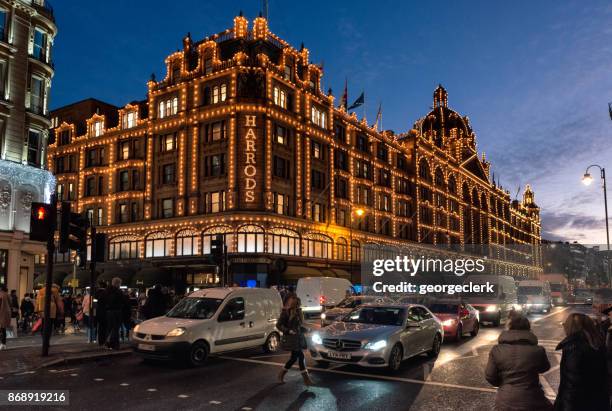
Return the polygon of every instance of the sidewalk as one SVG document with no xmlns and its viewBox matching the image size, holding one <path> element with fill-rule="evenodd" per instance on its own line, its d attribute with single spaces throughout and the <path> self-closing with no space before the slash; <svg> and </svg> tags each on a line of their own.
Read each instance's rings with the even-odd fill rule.
<svg viewBox="0 0 612 411">
<path fill-rule="evenodd" d="M 37 369 L 57 365 L 95 360 L 114 356 L 129 355 L 133 352 L 127 343 L 122 344 L 121 350 L 110 350 L 101 347 L 96 343 L 87 343 L 86 333 L 80 334 L 56 335 L 52 336 L 48 357 L 42 357 L 42 339 L 40 335 L 12 338 L 7 341 L 7 349 L 0 352 L 0 376 L 10 374 L 31 372 Z"/>
</svg>

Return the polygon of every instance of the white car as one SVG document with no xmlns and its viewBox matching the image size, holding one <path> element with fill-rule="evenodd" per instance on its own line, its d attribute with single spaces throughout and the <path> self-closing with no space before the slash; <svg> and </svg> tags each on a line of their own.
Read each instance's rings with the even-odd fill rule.
<svg viewBox="0 0 612 411">
<path fill-rule="evenodd" d="M 330 308 L 326 308 L 324 312 L 321 315 L 321 326 L 324 327 L 334 322 L 339 320 L 358 306 L 370 303 L 382 303 L 387 304 L 395 302 L 391 298 L 376 296 L 352 296 L 346 298 L 336 305 Z"/>
<path fill-rule="evenodd" d="M 438 355 L 444 335 L 442 324 L 426 307 L 420 305 L 366 304 L 355 309 L 339 321 L 310 335 L 309 350 L 313 359 L 324 365 L 330 362 L 348 364 L 354 364 L 367 367 L 387 367 L 393 372 L 399 370 L 402 360 L 425 353 L 433 357 Z"/>
<path fill-rule="evenodd" d="M 253 288 L 210 288 L 197 291 L 184 298 L 164 316 L 151 319 L 138 324 L 132 331 L 132 339 L 136 353 L 147 359 L 174 359 L 183 360 L 194 366 L 202 365 L 210 353 L 219 353 L 261 346 L 267 352 L 274 352 L 279 348 L 280 334 L 276 328 L 276 323 L 282 309 L 282 301 L 277 291 L 271 289 Z"/>
</svg>

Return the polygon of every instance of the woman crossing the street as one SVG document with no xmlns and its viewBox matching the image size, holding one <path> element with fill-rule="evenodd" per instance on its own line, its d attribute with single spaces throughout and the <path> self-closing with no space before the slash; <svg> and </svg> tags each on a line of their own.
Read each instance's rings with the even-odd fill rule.
<svg viewBox="0 0 612 411">
<path fill-rule="evenodd" d="M 495 411 L 552 411 L 552 405 L 545 396 L 539 381 L 539 375 L 549 370 L 550 365 L 544 348 L 538 345 L 538 339 L 530 330 L 530 324 L 528 319 L 519 315 L 510 316 L 508 329 L 500 334 L 497 345 L 493 347 L 489 354 L 489 358 L 485 373 L 486 380 L 494 386 L 499 387 L 495 400 Z"/>
<path fill-rule="evenodd" d="M 304 349 L 306 349 L 306 340 L 304 334 L 305 328 L 302 326 L 304 321 L 299 298 L 295 295 L 289 295 L 287 298 L 279 319 L 276 326 L 283 333 L 282 342 L 282 348 L 287 351 L 291 351 L 291 356 L 279 373 L 278 378 L 280 383 L 284 383 L 284 376 L 297 360 L 303 378 L 304 384 L 308 386 L 314 385 L 308 374 L 305 362 Z"/>
</svg>

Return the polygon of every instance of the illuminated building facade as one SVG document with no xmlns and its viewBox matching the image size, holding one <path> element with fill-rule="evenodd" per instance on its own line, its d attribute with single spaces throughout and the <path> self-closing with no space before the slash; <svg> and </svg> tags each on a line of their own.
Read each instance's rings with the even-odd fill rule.
<svg viewBox="0 0 612 411">
<path fill-rule="evenodd" d="M 55 185 L 55 178 L 46 168 L 48 131 L 50 126 L 47 105 L 51 81 L 54 72 L 51 60 L 52 44 L 57 31 L 52 10 L 45 0 L 0 0 L 0 284 L 6 285 L 10 291 L 15 289 L 20 296 L 31 289 L 35 267 L 35 256 L 45 251 L 45 244 L 29 241 L 31 202 L 49 202 Z"/>
<path fill-rule="evenodd" d="M 49 149 L 49 161 L 58 181 L 58 192 L 63 200 L 72 201 L 76 211 L 86 212 L 99 231 L 109 234 L 109 261 L 127 264 L 138 262 L 168 268 L 188 284 L 198 283 L 193 276 L 209 281 L 207 256 L 211 252 L 211 240 L 220 234 L 225 238 L 233 281 L 257 280 L 261 286 L 278 281 L 291 282 L 304 275 L 326 275 L 350 277 L 358 283 L 360 252 L 365 243 L 398 246 L 408 242 L 475 241 L 539 243 L 539 215 L 529 191 L 523 204 L 511 205 L 509 195 L 488 181 L 488 164 L 475 157 L 477 162 L 486 166 L 481 176 L 445 146 L 435 145 L 430 137 L 440 130 L 423 128 L 401 135 L 379 130 L 334 104 L 334 95 L 321 89 L 322 68 L 310 62 L 308 49 L 296 49 L 270 32 L 265 18 L 256 18 L 251 27 L 244 16 L 237 16 L 232 28 L 195 43 L 188 34 L 183 40 L 183 49 L 167 57 L 165 78 L 149 80 L 147 99 L 118 109 L 90 100 L 53 111 L 56 141 Z M 466 204 L 463 198 L 429 183 L 429 176 L 416 173 L 423 160 L 435 176 L 441 166 L 446 185 L 453 175 L 459 190 L 465 185 L 480 198 L 499 201 L 508 212 L 497 217 L 489 209 Z M 456 231 L 417 215 L 425 204 L 433 210 L 432 200 L 418 197 L 426 188 L 462 205 L 451 213 L 449 205 L 441 206 L 446 220 L 459 216 L 460 222 Z M 467 142 L 452 142 L 457 149 L 475 151 L 473 138 L 445 125 L 441 130 Z M 514 215 L 527 225 L 520 232 L 512 227 Z M 464 235 L 467 226 L 487 236 Z M 504 220 L 494 227 L 483 221 Z"/>
</svg>

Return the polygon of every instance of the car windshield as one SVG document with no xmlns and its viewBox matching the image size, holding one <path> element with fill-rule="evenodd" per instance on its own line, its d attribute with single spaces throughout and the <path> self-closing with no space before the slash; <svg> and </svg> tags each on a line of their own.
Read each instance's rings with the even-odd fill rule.
<svg viewBox="0 0 612 411">
<path fill-rule="evenodd" d="M 353 311 L 343 318 L 344 322 L 385 325 L 400 326 L 403 324 L 405 309 L 403 308 L 381 307 L 362 307 Z"/>
<path fill-rule="evenodd" d="M 210 319 L 215 313 L 223 301 L 223 299 L 205 298 L 197 298 L 189 297 L 183 299 L 177 304 L 167 313 L 167 317 L 175 318 L 198 319 Z"/>
<path fill-rule="evenodd" d="M 344 299 L 339 303 L 337 304 L 336 308 L 354 308 L 362 303 L 361 302 L 361 301 L 357 299 L 352 297 L 349 297 Z"/>
<path fill-rule="evenodd" d="M 457 314 L 458 310 L 458 305 L 454 304 L 434 304 L 429 307 L 430 309 L 433 313 L 442 314 Z"/>
<path fill-rule="evenodd" d="M 543 291 L 542 287 L 536 286 L 520 286 L 522 287 L 518 287 L 518 294 L 521 295 L 542 295 Z"/>
</svg>

